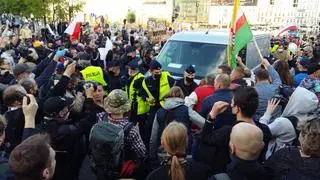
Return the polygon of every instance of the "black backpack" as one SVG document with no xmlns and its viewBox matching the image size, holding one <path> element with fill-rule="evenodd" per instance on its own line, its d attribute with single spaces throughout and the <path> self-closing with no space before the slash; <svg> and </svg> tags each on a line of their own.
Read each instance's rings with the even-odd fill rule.
<svg viewBox="0 0 320 180">
<path fill-rule="evenodd" d="M 124 160 L 124 143 L 126 134 L 128 134 L 133 126 L 133 124 L 129 123 L 123 128 L 114 125 L 105 121 L 103 121 L 94 125 L 91 130 L 89 139 L 91 155 L 90 156 L 92 167 L 93 172 L 97 175 L 97 180 L 114 179 L 118 179 L 122 164 Z"/>
</svg>

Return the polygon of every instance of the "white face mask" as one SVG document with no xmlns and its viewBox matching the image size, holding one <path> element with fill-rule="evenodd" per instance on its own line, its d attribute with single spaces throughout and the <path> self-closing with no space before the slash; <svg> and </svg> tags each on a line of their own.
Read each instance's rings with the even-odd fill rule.
<svg viewBox="0 0 320 180">
<path fill-rule="evenodd" d="M 29 78 L 34 79 L 35 78 L 35 74 L 33 73 L 32 72 L 29 76 Z"/>
</svg>

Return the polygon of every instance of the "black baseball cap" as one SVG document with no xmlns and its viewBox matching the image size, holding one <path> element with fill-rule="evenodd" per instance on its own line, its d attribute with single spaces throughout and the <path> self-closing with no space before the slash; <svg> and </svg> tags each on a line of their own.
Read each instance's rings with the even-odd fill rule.
<svg viewBox="0 0 320 180">
<path fill-rule="evenodd" d="M 44 103 L 43 106 L 43 110 L 46 116 L 49 117 L 53 117 L 55 116 L 66 107 L 70 108 L 73 104 L 74 100 L 71 98 L 59 96 L 55 96 L 55 97 L 48 98 Z"/>
</svg>

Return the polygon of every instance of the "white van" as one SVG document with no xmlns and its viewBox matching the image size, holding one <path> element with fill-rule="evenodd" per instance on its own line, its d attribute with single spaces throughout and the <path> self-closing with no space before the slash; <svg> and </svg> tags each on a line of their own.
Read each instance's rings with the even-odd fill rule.
<svg viewBox="0 0 320 180">
<path fill-rule="evenodd" d="M 229 36 L 229 32 L 227 31 L 209 30 L 211 31 L 196 31 L 175 33 L 166 43 L 157 57 L 157 60 L 163 65 L 162 69 L 170 72 L 174 76 L 182 77 L 185 68 L 191 64 L 196 68 L 197 79 L 202 79 L 207 73 L 215 73 L 219 65 L 227 63 L 227 48 Z M 252 40 L 239 54 L 248 68 L 253 69 L 259 66 L 260 60 L 258 52 Z M 268 33 L 258 32 L 252 32 L 263 56 L 269 56 L 270 36 Z"/>
</svg>

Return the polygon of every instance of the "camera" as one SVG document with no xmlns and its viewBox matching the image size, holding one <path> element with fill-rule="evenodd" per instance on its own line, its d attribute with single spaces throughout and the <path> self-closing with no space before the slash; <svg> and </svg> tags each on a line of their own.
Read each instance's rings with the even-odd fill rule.
<svg viewBox="0 0 320 180">
<path fill-rule="evenodd" d="M 271 99 L 275 99 L 280 100 L 280 101 L 279 105 L 284 106 L 286 106 L 291 96 L 294 91 L 294 89 L 289 86 L 285 85 L 280 85 L 278 89 L 276 91 L 276 95 Z"/>
<path fill-rule="evenodd" d="M 93 86 L 95 92 L 97 89 L 97 88 L 100 84 L 94 81 L 87 81 L 86 83 L 85 81 L 84 87 L 87 88 L 91 88 L 89 87 Z"/>
</svg>

